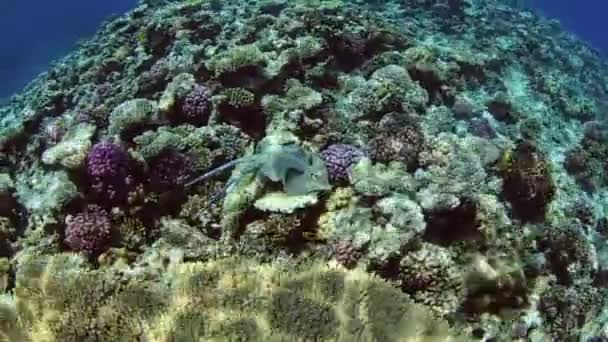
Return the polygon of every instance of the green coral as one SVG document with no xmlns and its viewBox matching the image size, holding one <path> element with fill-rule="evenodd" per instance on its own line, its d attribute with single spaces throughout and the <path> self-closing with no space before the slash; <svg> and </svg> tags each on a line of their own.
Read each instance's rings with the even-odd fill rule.
<svg viewBox="0 0 608 342">
<path fill-rule="evenodd" d="M 289 79 L 286 83 L 287 90 L 285 96 L 287 109 L 292 110 L 298 110 L 308 111 L 320 105 L 323 101 L 322 95 L 313 89 L 305 86 L 295 79 Z"/>
<path fill-rule="evenodd" d="M 220 95 L 224 96 L 222 102 L 227 104 L 233 107 L 238 108 L 249 107 L 253 105 L 255 101 L 255 94 L 248 90 L 243 88 L 227 88 L 222 91 Z"/>
<path fill-rule="evenodd" d="M 30 122 L 39 118 L 43 114 L 28 107 L 16 109 L 14 108 L 7 107 L 0 109 L 0 150 L 4 150 L 9 144 L 12 141 L 24 132 L 26 123 Z"/>
<path fill-rule="evenodd" d="M 173 78 L 171 82 L 167 85 L 158 102 L 158 108 L 163 113 L 168 113 L 174 110 L 180 99 L 182 99 L 196 87 L 196 81 L 193 75 L 188 73 L 182 73 Z"/>
<path fill-rule="evenodd" d="M 45 172 L 40 169 L 34 169 L 29 172 L 22 173 L 17 176 L 16 187 L 16 199 L 30 212 L 30 224 L 41 226 L 50 223 L 55 223 L 56 219 L 55 215 L 71 200 L 77 197 L 79 194 L 77 187 L 70 179 L 68 174 L 64 171 L 57 171 Z"/>
<path fill-rule="evenodd" d="M 351 168 L 351 182 L 355 191 L 359 194 L 373 196 L 379 196 L 386 195 L 392 192 L 409 193 L 413 193 L 415 189 L 415 185 L 413 177 L 407 171 L 406 166 L 398 162 L 393 162 L 388 165 L 380 164 L 373 164 L 369 158 L 364 158 Z"/>
<path fill-rule="evenodd" d="M 264 66 L 266 58 L 260 49 L 254 44 L 247 45 L 237 46 L 214 56 L 207 62 L 207 68 L 213 72 L 217 76 L 226 73 L 235 72 L 243 68 L 252 66 L 257 67 Z"/>
<path fill-rule="evenodd" d="M 83 164 L 91 145 L 91 140 L 96 128 L 94 125 L 84 124 L 80 124 L 70 129 L 58 144 L 46 150 L 42 155 L 41 159 L 43 163 L 52 165 L 55 164 L 60 165 L 68 169 L 75 169 L 79 167 Z"/>
<path fill-rule="evenodd" d="M 446 323 L 434 319 L 422 308 L 413 303 L 397 289 L 360 270 L 349 271 L 323 262 L 304 263 L 297 267 L 275 264 L 260 264 L 250 261 L 232 258 L 203 263 L 195 262 L 171 264 L 157 277 L 142 277 L 136 272 L 124 272 L 111 268 L 94 270 L 89 268 L 82 257 L 70 253 L 51 256 L 34 255 L 21 259 L 12 297 L 3 296 L 0 305 L 0 332 L 6 336 L 19 336 L 18 341 L 74 341 L 88 339 L 104 341 L 130 341 L 144 339 L 153 341 L 246 340 L 280 341 L 303 338 L 316 341 L 355 340 L 363 336 L 366 341 L 399 341 L 402 335 L 422 338 L 452 338 Z"/>
<path fill-rule="evenodd" d="M 382 263 L 393 257 L 400 256 L 402 247 L 413 241 L 422 234 L 425 228 L 424 216 L 418 204 L 410 199 L 407 195 L 397 193 L 379 200 L 371 209 L 360 204 L 361 199 L 357 197 L 353 198 L 348 206 L 329 211 L 322 215 L 319 222 L 320 234 L 326 238 L 337 241 L 342 240 L 351 241 L 355 249 L 366 250 L 366 255 L 369 261 Z"/>
<path fill-rule="evenodd" d="M 109 123 L 108 132 L 112 135 L 117 135 L 128 129 L 137 125 L 148 124 L 156 122 L 159 120 L 159 115 L 158 104 L 154 101 L 146 99 L 133 99 L 124 102 L 117 106 L 111 113 L 109 117 Z"/>
</svg>

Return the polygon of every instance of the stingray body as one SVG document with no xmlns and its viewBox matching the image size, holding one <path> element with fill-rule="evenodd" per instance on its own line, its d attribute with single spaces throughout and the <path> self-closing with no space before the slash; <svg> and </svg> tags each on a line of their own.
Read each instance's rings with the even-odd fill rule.
<svg viewBox="0 0 608 342">
<path fill-rule="evenodd" d="M 302 195 L 326 190 L 330 188 L 324 163 L 319 157 L 306 151 L 299 145 L 294 143 L 284 144 L 267 144 L 261 143 L 255 154 L 230 162 L 210 171 L 188 183 L 188 186 L 210 178 L 220 173 L 235 167 L 237 168 L 228 181 L 223 194 L 233 189 L 243 182 L 249 180 L 268 181 L 282 183 L 284 192 L 290 195 Z"/>
</svg>

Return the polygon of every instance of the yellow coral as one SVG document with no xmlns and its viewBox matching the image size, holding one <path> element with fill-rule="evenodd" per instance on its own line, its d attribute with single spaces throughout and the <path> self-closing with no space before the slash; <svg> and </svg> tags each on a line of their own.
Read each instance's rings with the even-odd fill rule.
<svg viewBox="0 0 608 342">
<path fill-rule="evenodd" d="M 64 254 L 52 256 L 33 256 L 22 259 L 16 282 L 14 302 L 7 296 L 0 301 L 1 333 L 11 341 L 74 341 L 78 340 L 119 341 L 147 340 L 152 341 L 226 341 L 230 340 L 257 341 L 311 340 L 320 341 L 411 341 L 454 340 L 446 323 L 432 318 L 425 309 L 415 304 L 399 290 L 360 269 L 347 270 L 338 265 L 311 261 L 296 266 L 285 264 L 259 264 L 251 260 L 229 258 L 208 262 L 191 262 L 171 264 L 154 280 L 110 268 L 94 270 L 88 268 L 84 259 L 75 255 Z M 24 334 L 17 339 L 10 338 Z"/>
<path fill-rule="evenodd" d="M 225 97 L 225 102 L 231 106 L 237 108 L 248 107 L 253 105 L 255 100 L 255 95 L 250 91 L 246 89 L 242 88 L 228 88 L 221 92 Z"/>
</svg>

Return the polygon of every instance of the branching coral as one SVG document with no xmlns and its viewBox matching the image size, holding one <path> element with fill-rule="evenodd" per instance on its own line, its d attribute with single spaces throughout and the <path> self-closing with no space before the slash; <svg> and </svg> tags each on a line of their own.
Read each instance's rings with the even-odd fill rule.
<svg viewBox="0 0 608 342">
<path fill-rule="evenodd" d="M 320 156 L 325 163 L 330 181 L 338 183 L 348 181 L 351 168 L 365 156 L 364 152 L 356 147 L 351 145 L 341 144 L 333 144 L 321 151 Z"/>
<path fill-rule="evenodd" d="M 112 226 L 108 212 L 96 205 L 89 205 L 84 211 L 72 216 L 66 217 L 65 238 L 65 243 L 73 250 L 92 256 L 96 255 L 103 251 L 107 248 L 112 237 Z"/>
<path fill-rule="evenodd" d="M 115 204 L 123 202 L 128 194 L 129 188 L 133 186 L 133 176 L 131 172 L 131 162 L 130 157 L 126 150 L 121 146 L 110 142 L 99 142 L 92 147 L 88 154 L 86 162 L 86 169 L 90 184 L 91 189 L 96 197 L 102 202 L 106 204 Z"/>
<path fill-rule="evenodd" d="M 463 297 L 464 288 L 463 283 L 462 273 L 455 262 L 453 254 L 444 248 L 429 244 L 423 244 L 420 249 L 406 254 L 400 262 L 400 269 L 399 273 L 401 289 L 405 292 L 411 294 L 416 301 L 425 304 L 438 314 L 444 315 L 457 310 Z"/>
<path fill-rule="evenodd" d="M 579 330 L 592 315 L 596 314 L 604 301 L 605 295 L 598 289 L 588 285 L 583 285 L 572 287 L 568 287 L 557 285 L 544 292 L 541 296 L 539 309 L 549 328 L 555 335 L 561 339 L 570 339 L 578 337 Z"/>
</svg>

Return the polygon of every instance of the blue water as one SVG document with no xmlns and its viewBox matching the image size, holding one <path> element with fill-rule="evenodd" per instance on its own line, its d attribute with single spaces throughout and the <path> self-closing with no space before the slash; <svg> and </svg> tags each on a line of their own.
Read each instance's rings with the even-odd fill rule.
<svg viewBox="0 0 608 342">
<path fill-rule="evenodd" d="M 103 20 L 113 14 L 121 14 L 137 4 L 137 0 L 61 0 L 57 1 L 35 0 L 0 0 L 0 7 L 0 87 L 0 98 L 9 96 L 24 86 L 28 81 L 47 68 L 49 62 L 62 56 L 72 49 L 74 45 L 79 39 L 93 35 Z"/>
<path fill-rule="evenodd" d="M 137 0 L 64 0 L 56 1 L 34 0 L 1 0 L 0 5 L 0 64 L 0 99 L 9 96 L 21 88 L 36 75 L 47 68 L 49 62 L 60 57 L 70 50 L 79 39 L 91 36 L 96 30 L 101 22 L 110 15 L 122 13 L 136 5 Z M 608 57 L 608 40 L 606 18 L 608 11 L 608 2 L 595 0 L 579 1 L 527 0 L 533 6 L 539 9 L 544 13 L 561 21 L 563 26 L 588 42 Z"/>
<path fill-rule="evenodd" d="M 608 22 L 606 16 L 608 12 L 608 2 L 596 0 L 570 1 L 542 0 L 528 0 L 533 6 L 537 8 L 546 15 L 557 19 L 561 22 L 563 27 L 569 31 L 573 32 L 603 53 L 604 56 L 608 56 L 608 36 L 606 33 L 608 30 Z"/>
</svg>

